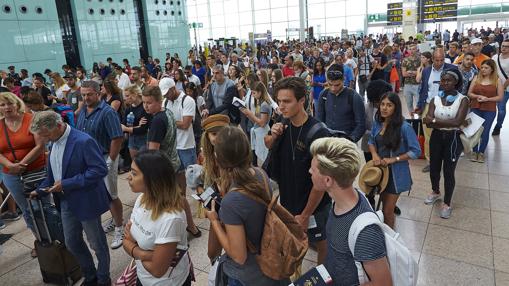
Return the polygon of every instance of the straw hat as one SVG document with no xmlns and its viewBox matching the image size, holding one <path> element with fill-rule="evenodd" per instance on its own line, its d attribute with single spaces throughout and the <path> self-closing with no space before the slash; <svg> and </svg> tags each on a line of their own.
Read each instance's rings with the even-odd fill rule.
<svg viewBox="0 0 509 286">
<path fill-rule="evenodd" d="M 360 173 L 359 178 L 359 186 L 365 194 L 369 194 L 373 188 L 378 186 L 380 192 L 383 192 L 387 186 L 389 178 L 389 170 L 387 166 L 375 166 L 372 160 L 365 164 Z"/>
</svg>

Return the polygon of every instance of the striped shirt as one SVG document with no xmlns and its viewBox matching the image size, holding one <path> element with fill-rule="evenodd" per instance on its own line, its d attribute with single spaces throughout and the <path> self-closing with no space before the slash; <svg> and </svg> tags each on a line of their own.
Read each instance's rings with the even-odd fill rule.
<svg viewBox="0 0 509 286">
<path fill-rule="evenodd" d="M 116 111 L 111 108 L 105 101 L 101 100 L 94 110 L 90 113 L 87 112 L 87 108 L 82 108 L 78 116 L 76 127 L 77 129 L 86 133 L 96 140 L 96 141 L 101 148 L 103 154 L 109 153 L 111 142 L 112 140 L 123 136 L 119 117 Z"/>
<path fill-rule="evenodd" d="M 386 256 L 385 238 L 381 228 L 377 225 L 372 225 L 368 226 L 361 231 L 357 239 L 355 247 L 355 258 L 351 253 L 348 244 L 348 236 L 350 228 L 354 220 L 362 213 L 372 211 L 371 207 L 368 202 L 358 190 L 359 200 L 354 208 L 342 215 L 335 215 L 333 205 L 326 225 L 327 243 L 327 255 L 325 265 L 326 268 L 331 275 L 333 281 L 333 285 L 338 286 L 349 285 L 359 285 L 357 270 L 355 265 L 355 261 L 372 261 Z"/>
</svg>

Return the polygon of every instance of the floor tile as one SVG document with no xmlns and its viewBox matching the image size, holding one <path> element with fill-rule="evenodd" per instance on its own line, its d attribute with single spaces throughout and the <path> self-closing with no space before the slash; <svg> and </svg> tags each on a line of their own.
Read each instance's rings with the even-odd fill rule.
<svg viewBox="0 0 509 286">
<path fill-rule="evenodd" d="M 430 224 L 427 233 L 424 244 L 423 253 L 442 257 L 460 261 L 479 266 L 489 268 L 493 268 L 493 259 L 492 240 L 490 236 L 480 234 L 466 231 L 453 229 L 441 226 Z"/>
<path fill-rule="evenodd" d="M 495 191 L 505 192 L 509 192 L 509 171 L 508 169 L 508 174 L 501 175 L 489 174 L 489 180 L 490 190 Z"/>
<path fill-rule="evenodd" d="M 479 173 L 474 169 L 470 171 L 464 171 L 456 170 L 455 175 L 456 187 L 458 187 L 462 186 L 476 188 L 485 189 L 489 189 L 489 184 L 488 175 Z M 441 182 L 442 183 L 441 188 L 443 185 L 443 179 L 442 177 Z"/>
<path fill-rule="evenodd" d="M 491 191 L 490 194 L 491 208 L 493 211 L 497 211 L 509 213 L 509 193 L 493 191 Z"/>
<path fill-rule="evenodd" d="M 207 254 L 208 240 L 208 231 L 202 229 L 202 236 L 198 238 L 194 238 L 189 241 L 190 246 L 189 251 L 194 267 L 200 270 L 204 271 L 208 273 L 210 266 L 210 260 Z"/>
<path fill-rule="evenodd" d="M 488 164 L 489 173 L 491 174 L 498 175 L 509 175 L 509 164 L 507 161 L 503 162 L 493 161 L 489 161 Z"/>
<path fill-rule="evenodd" d="M 54 285 L 52 284 L 45 284 L 42 280 L 42 275 L 40 271 L 39 264 L 37 259 L 32 259 L 13 270 L 4 275 L 0 279 L 0 284 L 5 285 L 27 286 L 44 285 Z"/>
<path fill-rule="evenodd" d="M 193 285 L 202 286 L 207 286 L 208 284 L 208 272 L 205 272 L 195 269 L 195 276 L 196 282 L 193 283 Z"/>
<path fill-rule="evenodd" d="M 419 264 L 419 275 L 417 285 L 424 286 L 482 286 L 490 286 L 494 285 L 494 270 L 476 266 L 462 262 L 445 258 L 427 254 L 423 254 Z"/>
<path fill-rule="evenodd" d="M 495 271 L 495 281 L 497 286 L 504 286 L 509 285 L 509 273 L 502 272 L 498 271 Z"/>
<path fill-rule="evenodd" d="M 31 248 L 28 247 L 14 240 L 10 239 L 1 246 L 2 251 L 0 255 L 0 276 L 33 259 L 30 255 Z M 9 284 L 0 283 L 0 284 L 7 285 Z"/>
<path fill-rule="evenodd" d="M 436 204 L 433 209 L 430 223 L 445 226 L 473 232 L 476 232 L 488 235 L 491 235 L 491 214 L 489 210 L 483 209 L 477 209 L 468 207 L 458 204 L 453 204 L 453 209 L 452 216 L 448 219 L 444 219 L 440 218 L 441 205 Z"/>
<path fill-rule="evenodd" d="M 500 238 L 496 237 L 493 237 L 494 262 L 495 266 L 495 270 L 501 271 L 504 272 L 509 273 L 509 239 Z"/>
<path fill-rule="evenodd" d="M 408 196 L 419 199 L 424 200 L 431 191 L 431 184 L 428 177 L 427 181 L 425 178 L 424 180 L 418 179 L 413 179 L 413 183 L 411 191 L 409 193 L 405 193 L 401 194 L 401 197 L 406 196 Z"/>
<path fill-rule="evenodd" d="M 405 196 L 401 196 L 398 201 L 397 205 L 401 209 L 401 213 L 400 217 L 417 221 L 428 222 L 431 214 L 431 207 L 424 204 L 422 199 L 419 199 Z"/>
<path fill-rule="evenodd" d="M 452 203 L 453 207 L 456 204 L 460 204 L 464 206 L 469 207 L 481 209 L 490 209 L 490 193 L 488 189 L 483 189 L 473 188 L 461 186 L 456 186 L 453 194 Z"/>
<path fill-rule="evenodd" d="M 481 174 L 488 174 L 489 169 L 488 164 L 484 163 L 484 164 L 476 162 L 473 162 L 468 159 L 468 156 L 463 156 L 458 162 L 456 169 L 456 171 L 473 172 Z"/>
<path fill-rule="evenodd" d="M 492 230 L 493 236 L 495 236 L 509 239 L 509 213 L 498 212 L 496 211 L 492 211 L 491 213 L 492 225 Z"/>
</svg>

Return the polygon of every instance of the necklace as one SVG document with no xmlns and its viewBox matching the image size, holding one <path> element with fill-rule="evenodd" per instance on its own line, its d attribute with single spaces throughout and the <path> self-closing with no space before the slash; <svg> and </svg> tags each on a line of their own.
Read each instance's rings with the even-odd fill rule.
<svg viewBox="0 0 509 286">
<path fill-rule="evenodd" d="M 293 143 L 293 136 L 292 134 L 293 124 L 290 123 L 290 138 L 292 153 L 292 158 L 294 162 L 295 160 L 295 147 Z M 300 137 L 302 129 L 304 124 L 302 124 L 299 129 L 298 135 L 296 141 L 296 146 Z"/>
</svg>

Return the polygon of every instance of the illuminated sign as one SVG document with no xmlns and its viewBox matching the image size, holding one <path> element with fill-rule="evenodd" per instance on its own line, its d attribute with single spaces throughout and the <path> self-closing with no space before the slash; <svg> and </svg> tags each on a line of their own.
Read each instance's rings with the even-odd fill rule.
<svg viewBox="0 0 509 286">
<path fill-rule="evenodd" d="M 403 5 L 402 1 L 397 3 L 388 3 L 387 6 L 387 25 L 402 25 Z"/>
</svg>

